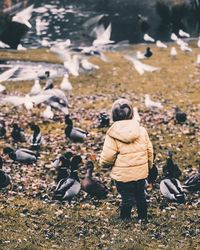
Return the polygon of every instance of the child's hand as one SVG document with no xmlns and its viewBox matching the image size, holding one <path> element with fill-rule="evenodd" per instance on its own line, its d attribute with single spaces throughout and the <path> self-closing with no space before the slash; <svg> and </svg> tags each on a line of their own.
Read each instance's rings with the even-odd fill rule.
<svg viewBox="0 0 200 250">
<path fill-rule="evenodd" d="M 148 190 L 146 191 L 150 191 L 149 192 L 153 190 L 153 184 L 151 183 L 149 183 L 146 188 Z"/>
</svg>

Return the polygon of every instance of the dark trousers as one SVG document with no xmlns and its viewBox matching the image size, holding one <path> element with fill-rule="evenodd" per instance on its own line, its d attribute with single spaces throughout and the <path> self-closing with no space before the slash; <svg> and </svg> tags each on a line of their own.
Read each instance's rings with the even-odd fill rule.
<svg viewBox="0 0 200 250">
<path fill-rule="evenodd" d="M 124 182 L 115 181 L 117 190 L 121 196 L 122 197 L 122 201 L 120 207 L 120 217 L 123 219 L 130 219 L 131 217 L 131 211 L 132 207 L 136 204 L 138 216 L 138 219 L 142 219 L 146 220 L 147 218 L 147 204 L 144 189 L 145 191 L 145 181 L 143 178 L 143 180 Z"/>
</svg>

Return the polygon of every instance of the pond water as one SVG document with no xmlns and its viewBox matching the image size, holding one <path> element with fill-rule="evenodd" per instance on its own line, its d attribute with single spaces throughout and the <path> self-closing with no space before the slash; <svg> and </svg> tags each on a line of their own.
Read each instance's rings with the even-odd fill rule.
<svg viewBox="0 0 200 250">
<path fill-rule="evenodd" d="M 111 38 L 115 41 L 128 40 L 132 43 L 138 43 L 143 42 L 143 36 L 144 32 L 147 32 L 156 39 L 166 41 L 170 40 L 170 36 L 171 32 L 177 32 L 180 28 L 190 33 L 194 37 L 199 36 L 200 26 L 200 6 L 196 3 L 200 2 L 199 0 L 180 1 L 175 1 L 181 4 L 172 4 L 173 1 L 163 1 L 163 4 L 158 4 L 160 1 L 152 0 L 153 1 L 145 0 L 136 1 L 124 0 L 98 0 L 94 1 L 90 0 L 84 0 L 80 1 L 76 0 L 71 1 L 67 0 L 57 1 L 59 0 L 46 0 L 42 1 L 35 1 L 35 6 L 36 10 L 33 14 L 31 21 L 32 27 L 23 39 L 24 46 L 41 47 L 41 40 L 46 40 L 50 42 L 60 40 L 71 39 L 72 42 L 79 45 L 90 44 L 93 38 L 89 37 L 89 31 L 83 28 L 83 23 L 93 16 L 101 14 L 105 15 L 101 21 L 105 26 L 112 22 L 112 31 Z M 36 22 L 40 23 L 42 22 L 41 28 L 38 32 Z M 138 18 L 138 14 L 142 14 L 142 20 Z"/>
<path fill-rule="evenodd" d="M 90 30 L 85 29 L 83 25 L 87 20 L 97 15 L 104 14 L 100 22 L 106 27 L 111 21 L 112 26 L 111 40 L 118 42 L 124 40 L 128 40 L 132 43 L 139 43 L 144 42 L 143 36 L 146 32 L 156 39 L 164 41 L 170 41 L 170 36 L 172 32 L 177 33 L 180 28 L 190 33 L 191 36 L 195 37 L 199 36 L 200 28 L 200 0 L 176 1 L 180 4 L 172 4 L 173 1 L 141 0 L 80 0 L 46 0 L 40 1 L 34 0 L 34 11 L 30 20 L 32 27 L 23 38 L 21 42 L 26 48 L 38 48 L 44 46 L 43 42 L 52 44 L 55 42 L 70 39 L 73 45 L 91 45 L 94 38 L 90 36 Z M 22 62 L 19 66 L 19 70 L 14 74 L 13 79 L 18 80 L 35 79 L 40 72 L 44 72 L 49 69 L 52 73 L 52 76 L 61 76 L 66 72 L 62 66 L 30 63 L 27 64 Z M 13 62 L 2 63 L 1 66 L 2 71 L 12 67 Z"/>
</svg>

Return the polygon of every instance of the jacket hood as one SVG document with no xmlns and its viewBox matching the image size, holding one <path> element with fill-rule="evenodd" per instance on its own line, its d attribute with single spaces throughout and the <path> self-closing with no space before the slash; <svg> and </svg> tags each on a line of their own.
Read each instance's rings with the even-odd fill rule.
<svg viewBox="0 0 200 250">
<path fill-rule="evenodd" d="M 115 139 L 116 139 L 125 143 L 130 143 L 137 139 L 140 135 L 140 126 L 138 122 L 134 119 L 130 119 L 132 120 L 126 120 L 116 121 L 110 128 L 107 133 L 107 134 Z"/>
</svg>

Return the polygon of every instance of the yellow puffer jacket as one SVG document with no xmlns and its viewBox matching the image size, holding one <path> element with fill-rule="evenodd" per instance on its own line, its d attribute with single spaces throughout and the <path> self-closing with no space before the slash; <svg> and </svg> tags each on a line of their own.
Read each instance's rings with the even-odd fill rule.
<svg viewBox="0 0 200 250">
<path fill-rule="evenodd" d="M 148 167 L 152 168 L 153 158 L 153 148 L 147 132 L 145 128 L 139 125 L 139 123 L 134 119 L 130 120 L 125 120 L 117 121 L 111 126 L 107 132 L 102 152 L 100 158 L 100 165 L 103 167 L 112 166 L 111 177 L 115 180 L 119 181 L 124 182 L 134 181 L 147 178 L 148 174 Z"/>
</svg>

